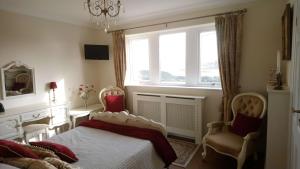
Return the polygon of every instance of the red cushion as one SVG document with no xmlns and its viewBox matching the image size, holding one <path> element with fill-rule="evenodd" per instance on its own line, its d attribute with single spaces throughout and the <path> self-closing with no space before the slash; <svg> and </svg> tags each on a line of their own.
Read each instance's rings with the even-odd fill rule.
<svg viewBox="0 0 300 169">
<path fill-rule="evenodd" d="M 237 113 L 237 114 L 231 128 L 231 131 L 234 133 L 244 137 L 245 136 L 249 133 L 252 132 L 256 132 L 259 128 L 262 120 L 260 118 L 250 117 L 240 113 Z"/>
<path fill-rule="evenodd" d="M 35 154 L 28 148 L 21 144 L 19 144 L 13 141 L 5 140 L 0 140 L 0 157 L 25 157 L 29 158 L 38 159 L 39 157 Z"/>
<path fill-rule="evenodd" d="M 115 112 L 120 112 L 124 110 L 124 102 L 123 95 L 109 95 L 105 97 L 106 103 L 106 111 Z"/>
<path fill-rule="evenodd" d="M 30 145 L 36 146 L 51 150 L 58 156 L 62 159 L 61 160 L 65 161 L 70 163 L 78 161 L 78 159 L 74 153 L 67 147 L 63 145 L 56 143 L 45 141 L 40 141 L 38 142 L 30 142 Z"/>
<path fill-rule="evenodd" d="M 25 88 L 26 84 L 25 83 L 15 82 L 12 88 L 13 91 L 19 91 L 21 89 Z"/>
</svg>

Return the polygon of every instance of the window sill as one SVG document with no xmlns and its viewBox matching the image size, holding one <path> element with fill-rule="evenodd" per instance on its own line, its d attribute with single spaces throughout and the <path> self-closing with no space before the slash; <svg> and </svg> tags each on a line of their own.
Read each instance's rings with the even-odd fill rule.
<svg viewBox="0 0 300 169">
<path fill-rule="evenodd" d="M 126 84 L 125 87 L 145 87 L 160 88 L 171 88 L 186 89 L 194 89 L 209 90 L 213 90 L 222 91 L 222 88 L 220 87 L 208 87 L 192 86 L 180 86 L 164 85 L 157 85 L 141 84 Z"/>
</svg>

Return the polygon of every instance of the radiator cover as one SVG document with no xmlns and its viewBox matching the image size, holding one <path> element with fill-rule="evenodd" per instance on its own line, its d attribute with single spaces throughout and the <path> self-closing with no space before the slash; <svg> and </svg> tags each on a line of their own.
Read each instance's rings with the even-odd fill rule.
<svg viewBox="0 0 300 169">
<path fill-rule="evenodd" d="M 202 114 L 204 109 L 205 97 L 203 96 L 197 96 L 175 95 L 164 94 L 152 93 L 147 93 L 133 92 L 133 114 L 140 115 L 153 120 L 159 122 L 163 123 L 166 127 L 169 134 L 174 134 L 180 136 L 194 139 L 197 144 L 201 143 L 202 137 Z"/>
</svg>

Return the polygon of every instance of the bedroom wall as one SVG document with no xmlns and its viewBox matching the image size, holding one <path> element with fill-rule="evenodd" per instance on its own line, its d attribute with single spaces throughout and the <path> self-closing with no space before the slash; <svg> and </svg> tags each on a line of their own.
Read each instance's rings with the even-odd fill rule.
<svg viewBox="0 0 300 169">
<path fill-rule="evenodd" d="M 124 25 L 125 28 L 172 20 L 192 17 L 215 13 L 224 12 L 245 8 L 248 10 L 244 18 L 244 32 L 241 64 L 240 83 L 242 92 L 251 91 L 258 92 L 266 95 L 266 86 L 269 75 L 269 69 L 276 66 L 276 51 L 281 48 L 281 16 L 284 10 L 286 1 L 280 0 L 266 0 L 260 1 L 258 0 L 250 3 L 231 6 L 207 10 L 201 10 L 197 12 L 182 14 L 170 17 L 166 17 L 161 19 L 157 19 L 145 22 L 140 21 L 136 24 Z M 127 86 L 128 92 L 127 102 L 129 110 L 132 110 L 132 91 L 164 93 L 206 96 L 206 107 L 203 116 L 204 121 L 203 128 L 206 132 L 206 123 L 211 121 L 220 120 L 219 106 L 221 102 L 221 96 L 222 94 L 220 90 L 211 90 L 192 88 L 179 88 L 173 87 L 171 88 L 163 87 Z M 186 26 L 204 23 L 213 22 L 213 18 L 208 18 L 204 19 L 172 24 L 168 24 L 168 28 L 174 28 L 182 26 Z M 165 25 L 157 26 L 131 30 L 126 32 L 128 34 L 132 34 L 150 31 L 165 29 Z M 111 82 L 101 81 L 101 84 L 106 85 L 110 85 Z M 112 73 L 108 76 L 114 76 Z"/>
<path fill-rule="evenodd" d="M 95 84 L 97 92 L 91 95 L 90 103 L 98 102 L 97 96 L 100 88 L 100 81 L 104 80 L 109 83 L 110 81 L 109 77 L 105 77 L 102 72 L 102 69 L 110 70 L 104 65 L 112 61 L 93 61 L 84 59 L 83 48 L 83 43 L 105 44 L 109 44 L 111 38 L 102 36 L 99 30 L 81 27 L 73 25 L 26 16 L 2 11 L 0 11 L 0 19 L 1 23 L 0 30 L 0 65 L 1 67 L 12 61 L 19 61 L 28 65 L 35 69 L 36 90 L 36 95 L 24 97 L 16 99 L 0 100 L 0 102 L 4 104 L 5 108 L 10 108 L 32 104 L 36 104 L 49 101 L 49 95 L 47 85 L 50 81 L 56 81 L 58 84 L 58 88 L 56 91 L 57 102 L 66 101 L 70 101 L 72 107 L 77 107 L 83 103 L 78 96 L 78 88 L 81 83 Z"/>
</svg>

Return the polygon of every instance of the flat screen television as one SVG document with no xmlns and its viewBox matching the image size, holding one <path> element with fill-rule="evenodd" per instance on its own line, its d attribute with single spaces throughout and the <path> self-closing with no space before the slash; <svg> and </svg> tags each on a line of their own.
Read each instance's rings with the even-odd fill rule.
<svg viewBox="0 0 300 169">
<path fill-rule="evenodd" d="M 109 46 L 107 45 L 99 45 L 85 44 L 84 47 L 85 59 L 88 60 L 109 60 Z"/>
</svg>

